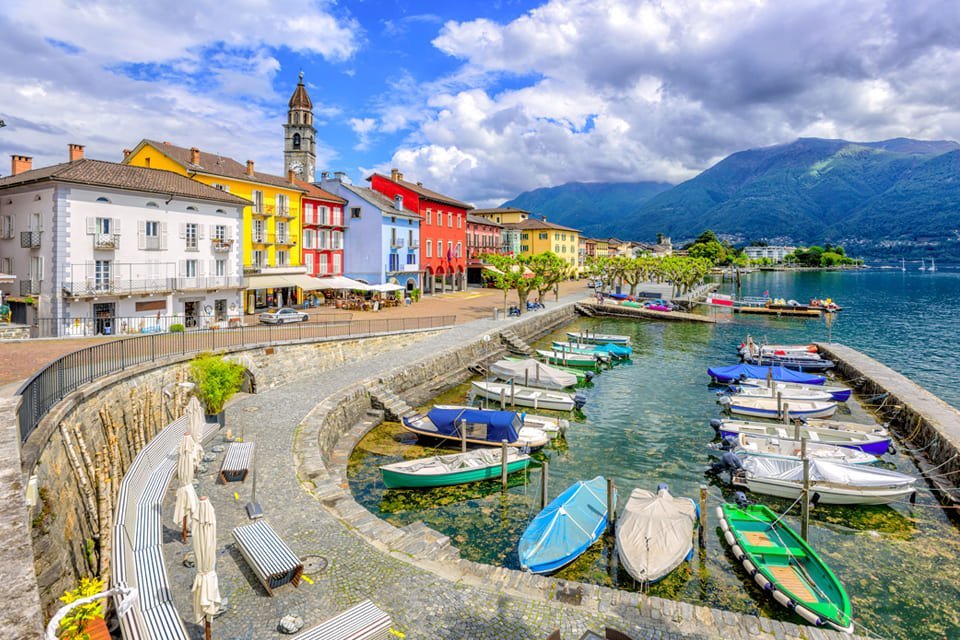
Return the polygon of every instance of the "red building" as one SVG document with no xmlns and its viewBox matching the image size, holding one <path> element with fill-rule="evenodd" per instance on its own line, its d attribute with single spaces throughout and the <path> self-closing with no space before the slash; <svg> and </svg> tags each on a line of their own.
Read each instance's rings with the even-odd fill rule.
<svg viewBox="0 0 960 640">
<path fill-rule="evenodd" d="M 504 253 L 503 232 L 503 226 L 488 218 L 467 214 L 467 237 L 466 241 L 467 253 L 467 275 L 469 284 L 482 284 L 482 255 L 493 253 L 500 254 Z"/>
<path fill-rule="evenodd" d="M 394 168 L 389 177 L 376 173 L 369 178 L 373 190 L 382 194 L 399 203 L 402 208 L 416 212 L 421 216 L 420 233 L 420 255 L 424 293 L 451 290 L 464 290 L 466 286 L 466 274 L 467 212 L 473 206 L 422 187 L 422 183 L 411 183 L 403 179 L 403 174 Z"/>
<path fill-rule="evenodd" d="M 301 200 L 302 232 L 301 246 L 302 254 L 302 263 L 306 268 L 308 275 L 317 277 L 339 275 L 343 275 L 343 243 L 344 223 L 343 212 L 346 200 L 307 182 L 296 180 L 296 184 L 305 190 Z"/>
</svg>

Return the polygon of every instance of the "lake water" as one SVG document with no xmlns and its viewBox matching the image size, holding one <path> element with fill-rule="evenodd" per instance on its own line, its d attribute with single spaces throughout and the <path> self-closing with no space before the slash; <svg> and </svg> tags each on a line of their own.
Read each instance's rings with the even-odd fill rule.
<svg viewBox="0 0 960 640">
<path fill-rule="evenodd" d="M 707 386 L 706 366 L 734 362 L 734 347 L 748 333 L 778 341 L 826 339 L 824 321 L 753 319 L 705 325 L 582 318 L 551 337 L 573 327 L 632 335 L 635 352 L 632 361 L 603 372 L 586 391 L 588 403 L 562 442 L 535 455 L 538 462 L 549 461 L 549 492 L 551 499 L 576 480 L 602 475 L 615 478 L 621 508 L 633 487 L 653 488 L 666 481 L 674 494 L 695 497 L 701 484 L 708 483 L 710 494 L 707 545 L 688 563 L 648 590 L 653 595 L 800 622 L 760 591 L 735 562 L 719 536 L 714 507 L 733 496 L 728 486 L 703 472 L 718 455 L 709 420 L 720 415 L 714 391 Z M 879 507 L 820 506 L 812 511 L 810 541 L 842 581 L 850 595 L 859 632 L 890 638 L 960 638 L 960 533 L 924 484 L 916 503 Z M 943 351 L 960 335 L 960 273 L 943 270 L 935 274 L 885 271 L 752 274 L 743 280 L 743 295 L 770 294 L 805 301 L 812 297 L 831 297 L 845 307 L 832 328 L 833 339 L 866 351 L 956 405 L 960 396 L 949 381 L 953 366 Z M 502 494 L 497 482 L 421 491 L 386 490 L 379 478 L 378 465 L 435 453 L 432 449 L 398 442 L 401 431 L 397 424 L 385 423 L 369 434 L 353 453 L 348 474 L 356 500 L 374 513 L 400 526 L 418 520 L 450 536 L 464 558 L 518 569 L 516 545 L 524 529 L 539 510 L 540 464 L 512 477 L 509 490 Z M 637 586 L 617 564 L 611 537 L 606 537 L 557 576 L 632 590 Z M 885 456 L 885 466 L 916 475 L 917 471 L 907 449 L 900 444 L 898 454 Z M 468 389 L 462 385 L 438 397 L 437 402 L 463 402 Z M 762 496 L 750 497 L 782 512 L 790 503 Z M 799 529 L 797 507 L 785 519 Z M 866 413 L 854 406 L 855 417 L 862 420 Z"/>
</svg>

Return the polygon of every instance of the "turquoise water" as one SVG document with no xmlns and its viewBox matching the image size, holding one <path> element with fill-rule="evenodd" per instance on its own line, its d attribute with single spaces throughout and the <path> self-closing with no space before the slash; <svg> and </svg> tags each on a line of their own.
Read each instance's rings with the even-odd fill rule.
<svg viewBox="0 0 960 640">
<path fill-rule="evenodd" d="M 632 335 L 635 348 L 633 361 L 603 372 L 586 392 L 589 401 L 563 442 L 536 455 L 538 462 L 549 461 L 549 493 L 552 498 L 575 481 L 601 474 L 615 479 L 621 508 L 633 487 L 655 488 L 658 482 L 668 482 L 674 494 L 695 497 L 701 484 L 710 485 L 707 546 L 662 582 L 648 588 L 654 595 L 799 622 L 772 602 L 736 565 L 718 534 L 715 507 L 733 494 L 723 483 L 702 473 L 717 456 L 709 420 L 720 415 L 704 369 L 710 364 L 734 362 L 734 346 L 748 332 L 775 340 L 805 340 L 826 338 L 823 321 L 756 319 L 712 325 L 580 319 L 571 326 Z M 817 507 L 812 514 L 810 541 L 846 586 L 860 632 L 891 638 L 960 638 L 960 618 L 956 605 L 960 591 L 960 533 L 929 492 L 922 490 L 915 505 L 904 503 L 886 507 Z M 943 272 L 936 274 L 878 272 L 793 274 L 767 273 L 751 275 L 744 282 L 744 295 L 770 293 L 787 298 L 832 297 L 845 307 L 832 329 L 834 339 L 865 350 L 955 403 L 960 400 L 949 384 L 950 366 L 938 353 L 936 342 L 957 334 L 959 274 Z M 539 509 L 540 464 L 524 474 L 513 474 L 509 491 L 501 494 L 498 482 L 422 491 L 385 490 L 378 476 L 377 465 L 434 452 L 402 441 L 398 425 L 386 423 L 369 434 L 351 456 L 349 475 L 353 493 L 362 505 L 399 526 L 419 520 L 449 536 L 465 558 L 517 569 L 516 546 L 522 532 Z M 626 589 L 638 588 L 617 564 L 611 538 L 607 537 L 557 576 Z M 886 457 L 886 466 L 916 475 L 917 469 L 902 444 L 898 454 Z M 440 397 L 437 402 L 463 401 L 467 388 L 462 385 Z M 779 511 L 790 503 L 762 496 L 750 496 Z M 792 510 L 785 520 L 798 528 L 798 513 Z M 542 341 L 561 335 L 569 326 Z M 910 317 L 897 317 L 897 308 Z"/>
</svg>

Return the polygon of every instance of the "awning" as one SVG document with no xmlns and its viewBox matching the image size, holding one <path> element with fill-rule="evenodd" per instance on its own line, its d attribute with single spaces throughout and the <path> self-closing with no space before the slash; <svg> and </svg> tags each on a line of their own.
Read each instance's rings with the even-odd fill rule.
<svg viewBox="0 0 960 640">
<path fill-rule="evenodd" d="M 371 289 L 370 285 L 342 276 L 333 276 L 321 278 L 310 278 L 320 283 L 314 288 L 324 290 L 330 289 L 339 290 L 352 290 L 367 291 Z"/>
<path fill-rule="evenodd" d="M 324 282 L 320 279 L 301 274 L 296 274 L 292 275 L 283 276 L 288 282 L 290 286 L 295 286 L 300 288 L 305 291 L 313 291 L 325 288 Z"/>
<path fill-rule="evenodd" d="M 382 292 L 393 292 L 397 291 L 404 290 L 404 287 L 398 284 L 388 283 L 383 284 L 369 285 L 370 290 Z"/>
<path fill-rule="evenodd" d="M 292 286 L 298 286 L 287 281 L 292 276 L 286 275 L 260 274 L 247 276 L 245 285 L 247 289 L 263 289 L 280 288 Z"/>
<path fill-rule="evenodd" d="M 0 283 L 11 283 L 16 280 L 16 276 L 11 274 L 0 273 Z"/>
</svg>

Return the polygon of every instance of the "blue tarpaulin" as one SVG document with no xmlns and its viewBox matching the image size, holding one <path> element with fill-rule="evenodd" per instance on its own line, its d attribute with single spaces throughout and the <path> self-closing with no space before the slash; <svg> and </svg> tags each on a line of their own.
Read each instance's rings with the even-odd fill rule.
<svg viewBox="0 0 960 640">
<path fill-rule="evenodd" d="M 477 424 L 487 424 L 486 439 L 492 442 L 500 443 L 502 439 L 512 443 L 518 440 L 518 430 L 521 426 L 518 413 L 507 411 L 456 408 L 450 409 L 432 408 L 426 416 L 436 425 L 438 435 L 460 436 L 459 426 L 462 421 L 466 421 L 468 425 Z"/>
<path fill-rule="evenodd" d="M 768 374 L 772 372 L 772 379 L 776 381 L 818 385 L 823 385 L 826 379 L 822 376 L 795 371 L 781 366 L 762 366 L 746 364 L 738 364 L 729 366 L 708 368 L 707 373 L 719 383 L 725 383 L 734 382 L 743 377 L 747 378 L 766 379 Z"/>
</svg>

